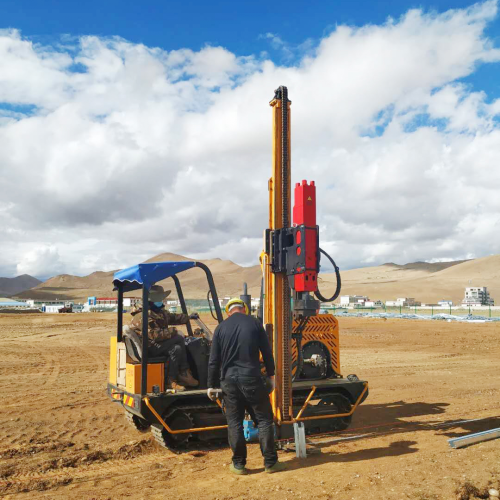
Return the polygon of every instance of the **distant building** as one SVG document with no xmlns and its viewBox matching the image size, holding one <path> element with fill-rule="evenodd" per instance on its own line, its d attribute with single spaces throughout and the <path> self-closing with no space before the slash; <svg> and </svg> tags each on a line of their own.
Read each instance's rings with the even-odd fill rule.
<svg viewBox="0 0 500 500">
<path fill-rule="evenodd" d="M 494 306 L 494 300 L 490 296 L 487 287 L 465 287 L 465 296 L 463 300 L 462 299 L 462 304 L 468 306 Z"/>
<path fill-rule="evenodd" d="M 421 302 L 417 301 L 413 298 L 398 298 L 397 301 L 403 306 L 407 307 L 416 306 L 420 306 L 421 304 Z"/>
<path fill-rule="evenodd" d="M 383 305 L 382 301 L 378 300 L 374 301 L 367 300 L 369 301 L 365 301 L 364 305 L 365 307 L 374 308 L 379 308 L 383 307 Z"/>
<path fill-rule="evenodd" d="M 5 308 L 12 308 L 19 309 L 28 308 L 31 306 L 25 301 L 18 301 L 8 298 L 0 298 L 0 309 Z"/>
<path fill-rule="evenodd" d="M 165 306 L 168 311 L 172 313 L 177 313 L 178 311 L 177 309 L 179 305 L 180 307 L 180 301 L 174 299 L 168 300 L 164 301 Z"/>
<path fill-rule="evenodd" d="M 38 308 L 42 309 L 45 305 L 45 307 L 50 306 L 60 306 L 64 307 L 65 303 L 68 304 L 73 304 L 73 302 L 71 301 L 65 301 L 61 299 L 46 299 L 48 300 L 43 299 L 39 300 L 35 299 L 30 299 L 26 300 L 26 302 L 30 307 L 34 308 Z"/>
<path fill-rule="evenodd" d="M 341 296 L 340 299 L 340 306 L 343 307 L 363 307 L 365 303 L 365 302 L 369 300 L 369 298 L 365 296 L 357 296 L 359 295 L 352 296 L 349 295 L 345 296 Z"/>
<path fill-rule="evenodd" d="M 59 310 L 64 308 L 66 304 L 62 303 L 58 303 L 60 304 L 56 304 L 42 305 L 42 312 L 47 313 L 59 313 Z"/>
<path fill-rule="evenodd" d="M 86 306 L 84 309 L 86 312 L 92 308 L 99 309 L 112 309 L 117 308 L 118 304 L 118 297 L 103 297 L 99 298 L 94 296 L 95 297 L 88 297 Z M 134 306 L 142 300 L 138 297 L 123 297 L 123 307 L 129 308 Z"/>
<path fill-rule="evenodd" d="M 453 305 L 453 301 L 443 300 L 442 301 L 438 301 L 438 306 L 445 307 L 451 307 Z"/>
<path fill-rule="evenodd" d="M 413 298 L 398 298 L 394 301 L 386 301 L 386 306 L 389 307 L 408 307 L 421 306 L 421 302 L 417 301 Z"/>
</svg>

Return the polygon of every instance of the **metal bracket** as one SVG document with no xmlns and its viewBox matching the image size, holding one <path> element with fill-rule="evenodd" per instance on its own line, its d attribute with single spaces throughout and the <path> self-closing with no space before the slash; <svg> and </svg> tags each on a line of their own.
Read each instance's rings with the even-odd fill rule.
<svg viewBox="0 0 500 500">
<path fill-rule="evenodd" d="M 296 422 L 293 424 L 294 428 L 295 444 L 296 454 L 297 458 L 306 458 L 307 456 L 306 442 L 305 433 L 305 426 L 303 422 Z"/>
<path fill-rule="evenodd" d="M 271 254 L 271 268 L 273 273 L 284 272 L 289 276 L 293 276 L 297 274 L 301 274 L 307 271 L 312 271 L 319 272 L 319 231 L 318 226 L 312 227 L 308 227 L 304 225 L 293 227 L 272 230 L 266 230 L 266 250 Z M 315 232 L 317 253 L 316 258 L 316 267 L 310 269 L 306 265 L 306 232 Z"/>
</svg>

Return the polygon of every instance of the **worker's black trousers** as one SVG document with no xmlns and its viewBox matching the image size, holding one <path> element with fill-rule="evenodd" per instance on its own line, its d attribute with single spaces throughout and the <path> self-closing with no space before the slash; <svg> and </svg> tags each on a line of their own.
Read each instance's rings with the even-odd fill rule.
<svg viewBox="0 0 500 500">
<path fill-rule="evenodd" d="M 184 337 L 178 333 L 176 333 L 169 339 L 159 342 L 155 342 L 148 347 L 148 355 L 152 357 L 168 357 L 168 378 L 177 382 L 179 371 L 183 372 L 189 368 Z"/>
<path fill-rule="evenodd" d="M 266 467 L 271 467 L 277 462 L 278 458 L 274 440 L 274 434 L 273 413 L 269 398 L 268 391 L 262 378 L 256 377 L 230 376 L 221 381 L 221 387 L 224 396 L 225 410 L 228 426 L 228 436 L 233 455 L 233 463 L 236 468 L 243 468 L 246 464 L 247 452 L 243 429 L 243 421 L 245 414 L 245 409 L 249 409 L 258 423 L 260 446 Z"/>
</svg>

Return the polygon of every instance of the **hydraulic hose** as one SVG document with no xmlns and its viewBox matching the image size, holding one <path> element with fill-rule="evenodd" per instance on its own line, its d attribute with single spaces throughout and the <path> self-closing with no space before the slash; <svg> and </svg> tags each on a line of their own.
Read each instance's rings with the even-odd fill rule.
<svg viewBox="0 0 500 500">
<path fill-rule="evenodd" d="M 326 253 L 323 249 L 319 248 L 320 252 L 327 257 L 333 266 L 335 271 L 336 277 L 336 282 L 337 284 L 335 292 L 331 298 L 325 298 L 321 293 L 318 288 L 315 293 L 316 297 L 322 302 L 331 302 L 335 300 L 339 296 L 341 289 L 341 281 L 340 270 L 333 259 Z"/>
<path fill-rule="evenodd" d="M 211 315 L 214 320 L 218 321 L 217 317 L 216 317 L 212 308 L 212 306 L 210 300 L 211 292 L 210 289 L 207 293 L 207 300 L 209 307 Z"/>
</svg>

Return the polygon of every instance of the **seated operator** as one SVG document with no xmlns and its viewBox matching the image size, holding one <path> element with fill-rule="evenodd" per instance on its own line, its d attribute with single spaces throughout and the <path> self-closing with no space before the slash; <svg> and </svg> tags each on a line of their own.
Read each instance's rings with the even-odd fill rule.
<svg viewBox="0 0 500 500">
<path fill-rule="evenodd" d="M 184 386 L 197 387 L 199 383 L 193 376 L 189 368 L 184 336 L 180 334 L 174 325 L 183 325 L 188 323 L 190 317 L 185 314 L 174 314 L 166 311 L 162 301 L 170 294 L 170 290 L 165 292 L 161 286 L 153 285 L 149 291 L 148 340 L 148 356 L 153 357 L 169 356 L 167 388 L 179 391 L 185 390 Z M 138 335 L 142 343 L 142 307 L 138 307 L 131 313 L 133 317 L 129 327 Z M 194 313 L 191 317 L 198 316 Z"/>
</svg>

